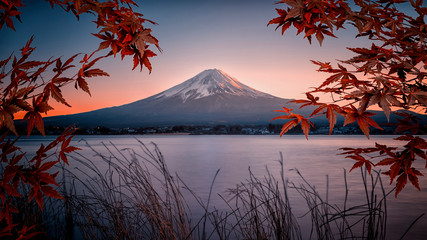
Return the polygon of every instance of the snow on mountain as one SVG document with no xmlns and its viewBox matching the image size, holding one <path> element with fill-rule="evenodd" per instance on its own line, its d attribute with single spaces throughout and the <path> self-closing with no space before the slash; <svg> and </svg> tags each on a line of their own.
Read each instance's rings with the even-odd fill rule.
<svg viewBox="0 0 427 240">
<path fill-rule="evenodd" d="M 266 93 L 261 92 L 241 83 L 221 70 L 215 69 L 209 69 L 184 82 L 156 95 L 120 106 L 100 109 L 89 112 L 70 115 L 57 116 L 44 118 L 45 125 L 60 126 L 67 126 L 74 124 L 80 127 L 92 127 L 101 126 L 122 128 L 127 127 L 162 126 L 187 125 L 250 124 L 250 125 L 269 124 L 271 119 L 279 115 L 275 110 L 280 109 L 284 106 L 295 109 L 297 114 L 310 115 L 315 108 L 311 107 L 300 109 L 298 104 L 288 102 L 292 99 L 279 98 Z M 388 122 L 384 115 L 379 114 L 374 120 L 378 122 Z M 326 118 L 322 117 L 312 121 L 328 123 Z M 280 121 L 275 121 L 274 124 L 280 124 Z"/>
<path fill-rule="evenodd" d="M 226 73 L 218 69 L 208 69 L 198 74 L 192 78 L 180 84 L 153 96 L 154 99 L 162 99 L 172 97 L 177 97 L 181 98 L 183 102 L 190 100 L 198 99 L 217 94 L 227 94 L 239 96 L 246 96 L 254 98 L 262 97 L 273 98 L 273 96 L 254 89 L 240 82 Z"/>
<path fill-rule="evenodd" d="M 180 124 L 189 125 L 243 124 L 268 124 L 270 120 L 278 115 L 274 110 L 280 109 L 285 105 L 291 108 L 298 109 L 297 104 L 287 104 L 290 99 L 279 98 L 252 88 L 242 83 L 219 69 L 208 69 L 185 81 L 178 85 L 150 97 L 120 106 L 101 109 L 89 112 L 71 115 L 52 117 L 45 119 L 45 124 L 66 126 L 76 123 L 77 126 L 84 127 L 102 126 L 113 127 L 171 126 Z"/>
</svg>

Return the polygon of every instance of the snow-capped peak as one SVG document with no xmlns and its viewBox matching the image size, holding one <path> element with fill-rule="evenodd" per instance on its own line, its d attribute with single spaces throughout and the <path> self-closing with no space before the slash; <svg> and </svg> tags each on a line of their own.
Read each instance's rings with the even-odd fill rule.
<svg viewBox="0 0 427 240">
<path fill-rule="evenodd" d="M 173 97 L 177 96 L 181 98 L 184 102 L 190 99 L 197 99 L 217 94 L 226 94 L 242 96 L 247 96 L 255 98 L 260 97 L 272 97 L 272 96 L 254 89 L 240 82 L 226 73 L 218 69 L 208 69 L 198 74 L 192 78 L 163 92 L 156 95 L 155 98 Z"/>
</svg>

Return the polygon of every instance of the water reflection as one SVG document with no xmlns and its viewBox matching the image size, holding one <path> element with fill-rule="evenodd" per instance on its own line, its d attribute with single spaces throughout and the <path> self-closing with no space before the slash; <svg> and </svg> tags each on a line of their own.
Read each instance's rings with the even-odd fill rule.
<svg viewBox="0 0 427 240">
<path fill-rule="evenodd" d="M 276 178 L 280 178 L 279 152 L 283 152 L 285 163 L 285 174 L 288 179 L 298 184 L 301 180 L 295 171 L 288 171 L 297 168 L 310 183 L 314 184 L 319 192 L 326 194 L 326 174 L 329 178 L 329 198 L 331 202 L 341 203 L 344 197 L 343 168 L 350 169 L 354 162 L 337 154 L 337 149 L 343 147 L 372 147 L 376 142 L 392 146 L 398 146 L 398 142 L 392 140 L 392 136 L 372 136 L 371 140 L 367 140 L 364 136 L 311 136 L 308 142 L 304 136 L 286 136 L 282 138 L 275 136 L 136 136 L 146 144 L 153 142 L 158 145 L 172 173 L 176 171 L 188 185 L 192 189 L 203 199 L 207 199 L 211 182 L 217 170 L 221 169 L 212 192 L 225 195 L 224 191 L 249 177 L 248 168 L 257 176 L 261 177 L 265 175 L 267 167 Z M 396 200 L 393 195 L 389 198 L 388 207 L 388 226 L 390 239 L 397 239 L 410 224 L 421 212 L 427 212 L 427 177 L 420 178 L 421 193 L 409 184 L 400 194 Z M 106 152 L 105 146 L 101 142 L 107 143 L 112 142 L 120 149 L 128 148 L 139 149 L 139 144 L 133 137 L 125 136 L 75 136 L 76 141 L 83 138 L 93 147 L 99 151 Z M 359 169 L 347 174 L 349 187 L 351 192 L 349 204 L 356 204 L 363 200 L 364 194 Z M 407 235 L 407 239 L 420 239 L 427 234 L 427 216 L 416 224 L 411 232 Z M 50 140 L 33 137 L 29 139 L 23 139 L 18 143 L 26 152 L 35 152 L 40 142 Z M 298 214 L 302 215 L 305 208 L 305 204 L 294 191 L 291 195 L 292 205 Z M 214 193 L 211 204 L 220 209 L 228 209 L 220 197 Z M 92 154 L 85 146 L 85 141 L 73 143 L 83 149 L 79 154 L 88 155 Z M 419 168 L 423 174 L 427 175 L 423 161 L 416 161 L 415 167 Z M 387 178 L 383 178 L 387 190 L 392 189 Z M 310 226 L 308 220 L 301 219 L 302 225 Z M 97 166 L 102 168 L 103 161 L 98 161 Z M 197 205 L 195 201 L 190 200 L 191 204 Z"/>
</svg>

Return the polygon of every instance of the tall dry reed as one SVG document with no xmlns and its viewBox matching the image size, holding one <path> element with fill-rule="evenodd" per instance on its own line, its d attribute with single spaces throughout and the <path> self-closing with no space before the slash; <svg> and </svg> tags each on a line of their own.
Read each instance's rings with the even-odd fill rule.
<svg viewBox="0 0 427 240">
<path fill-rule="evenodd" d="M 140 149 L 119 149 L 112 143 L 102 145 L 103 149 L 96 148 L 86 143 L 87 151 L 83 154 L 76 153 L 71 156 L 74 168 L 63 168 L 61 191 L 66 200 L 46 202 L 47 208 L 43 213 L 28 204 L 20 204 L 22 213 L 27 214 L 27 221 L 38 224 L 40 229 L 47 232 L 41 239 L 48 237 L 52 239 L 165 239 L 278 239 L 387 239 L 387 197 L 391 192 L 385 192 L 380 172 L 375 172 L 371 175 L 367 174 L 366 169 L 361 171 L 361 182 L 365 201 L 350 205 L 346 171 L 344 169 L 344 200 L 339 203 L 332 203 L 329 198 L 329 180 L 327 180 L 325 197 L 317 191 L 315 186 L 309 183 L 298 170 L 294 168 L 300 179 L 294 182 L 287 180 L 282 153 L 279 160 L 281 168 L 279 179 L 266 168 L 266 174 L 259 178 L 249 169 L 248 178 L 222 194 L 213 193 L 215 178 L 220 177 L 219 170 L 215 175 L 210 186 L 208 199 L 204 201 L 177 175 L 170 172 L 164 158 L 157 145 L 153 143 L 148 146 L 137 139 Z M 303 216 L 296 216 L 289 195 L 298 194 L 307 207 L 306 212 Z M 212 194 L 219 194 L 227 207 L 219 209 L 211 203 Z M 301 229 L 300 218 L 308 218 L 312 221 L 310 229 Z M 203 212 L 202 216 L 195 217 L 191 212 Z M 422 215 L 409 225 L 411 227 Z M 197 202 L 190 206 L 188 202 Z"/>
</svg>

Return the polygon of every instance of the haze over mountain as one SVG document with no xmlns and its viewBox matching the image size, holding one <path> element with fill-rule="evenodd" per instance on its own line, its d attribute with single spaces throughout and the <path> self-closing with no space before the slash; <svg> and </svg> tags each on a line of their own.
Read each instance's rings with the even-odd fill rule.
<svg viewBox="0 0 427 240">
<path fill-rule="evenodd" d="M 270 120 L 281 114 L 273 111 L 284 107 L 298 109 L 298 105 L 288 103 L 291 99 L 279 98 L 252 88 L 240 82 L 226 73 L 218 69 L 207 69 L 186 81 L 162 92 L 147 98 L 121 106 L 106 108 L 78 114 L 49 117 L 44 119 L 46 125 L 67 126 L 74 124 L 80 127 L 94 127 L 98 126 L 126 128 L 124 127 L 132 127 L 187 125 L 248 124 L 268 124 Z M 295 112 L 302 114 L 310 114 L 313 109 L 304 108 Z M 379 122 L 386 122 L 383 114 L 376 116 L 375 120 Z M 326 118 L 322 118 L 320 121 L 326 122 Z M 278 124 L 281 122 L 272 122 Z"/>
<path fill-rule="evenodd" d="M 180 84 L 150 97 L 121 106 L 106 108 L 78 114 L 49 117 L 44 119 L 46 125 L 66 126 L 73 124 L 82 127 L 94 127 L 98 126 L 115 127 L 129 127 L 160 126 L 186 124 L 202 125 L 207 124 L 211 125 L 218 124 L 268 124 L 269 120 L 278 115 L 272 110 L 281 109 L 290 99 L 279 98 L 252 88 L 240 82 L 226 73 L 218 69 L 208 69 Z"/>
</svg>

